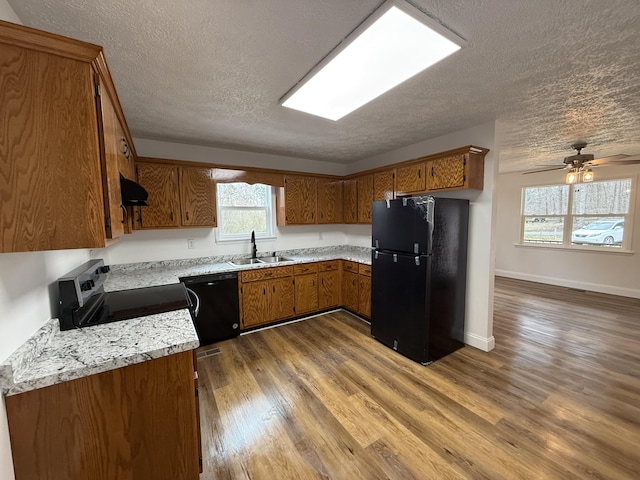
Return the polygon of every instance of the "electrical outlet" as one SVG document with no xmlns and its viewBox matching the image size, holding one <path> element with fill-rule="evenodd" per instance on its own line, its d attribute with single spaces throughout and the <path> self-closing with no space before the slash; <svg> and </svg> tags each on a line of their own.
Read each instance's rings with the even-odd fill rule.
<svg viewBox="0 0 640 480">
<path fill-rule="evenodd" d="M 188 249 L 194 249 L 195 247 L 195 240 L 193 239 L 188 239 L 187 241 L 187 245 Z"/>
</svg>

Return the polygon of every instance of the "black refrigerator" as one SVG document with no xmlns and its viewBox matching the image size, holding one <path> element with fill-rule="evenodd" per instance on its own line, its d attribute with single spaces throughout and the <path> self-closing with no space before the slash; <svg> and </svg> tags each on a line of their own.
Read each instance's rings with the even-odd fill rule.
<svg viewBox="0 0 640 480">
<path fill-rule="evenodd" d="M 413 360 L 426 365 L 462 347 L 464 334 L 469 201 L 461 199 L 435 198 L 431 195 L 373 202 L 372 225 L 371 334 L 377 340 Z"/>
</svg>

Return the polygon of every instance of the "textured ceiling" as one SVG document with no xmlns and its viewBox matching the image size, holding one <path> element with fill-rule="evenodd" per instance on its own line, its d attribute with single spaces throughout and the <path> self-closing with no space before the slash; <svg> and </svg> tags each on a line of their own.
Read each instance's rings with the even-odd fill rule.
<svg viewBox="0 0 640 480">
<path fill-rule="evenodd" d="M 336 123 L 278 106 L 279 98 L 380 4 L 380 0 L 193 0 L 180 2 L 165 0 L 123 0 L 107 2 L 95 0 L 8 0 L 23 24 L 103 45 L 132 134 L 136 137 L 257 151 L 347 163 L 494 119 L 499 123 L 500 171 L 522 170 L 538 163 L 555 163 L 571 153 L 570 145 L 579 138 L 590 143 L 585 152 L 601 156 L 621 153 L 640 154 L 640 6 L 638 0 L 415 0 L 411 2 L 468 41 L 462 50 Z"/>
</svg>

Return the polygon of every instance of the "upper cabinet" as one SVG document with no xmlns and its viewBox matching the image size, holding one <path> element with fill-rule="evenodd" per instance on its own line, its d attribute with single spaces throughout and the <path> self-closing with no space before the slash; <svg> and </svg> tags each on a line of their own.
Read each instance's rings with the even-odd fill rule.
<svg viewBox="0 0 640 480">
<path fill-rule="evenodd" d="M 357 178 L 358 206 L 358 223 L 371 223 L 372 213 L 372 204 L 374 196 L 374 177 L 372 173 L 367 175 L 364 175 Z"/>
<path fill-rule="evenodd" d="M 353 224 L 358 223 L 358 199 L 357 180 L 353 179 L 343 180 L 343 222 L 347 224 Z"/>
<path fill-rule="evenodd" d="M 216 226 L 215 186 L 212 177 L 212 169 L 208 168 L 159 163 L 149 163 L 145 161 L 137 164 L 138 182 L 149 192 L 148 206 L 140 207 L 138 228 L 145 229 L 212 227 Z"/>
<path fill-rule="evenodd" d="M 327 179 L 318 179 L 317 184 L 317 215 L 318 223 L 323 224 L 336 224 L 343 223 L 343 183 L 341 180 Z"/>
<path fill-rule="evenodd" d="M 475 189 L 482 190 L 483 186 L 484 168 L 484 156 L 486 152 L 481 154 L 473 151 L 473 149 L 468 149 L 467 151 L 435 158 L 428 160 L 426 164 L 427 172 L 427 190 L 432 191 L 438 190 Z"/>
<path fill-rule="evenodd" d="M 381 200 L 390 200 L 394 198 L 395 186 L 394 188 L 395 180 L 395 170 L 387 170 L 380 172 L 374 173 L 374 192 L 373 199 L 374 201 Z"/>
<path fill-rule="evenodd" d="M 313 224 L 317 223 L 317 180 L 315 177 L 296 175 L 286 175 L 284 178 L 284 186 L 279 189 L 277 196 L 277 225 L 294 225 Z"/>
<path fill-rule="evenodd" d="M 396 192 L 399 194 L 410 194 L 416 192 L 423 192 L 426 188 L 425 162 L 420 162 L 415 164 L 410 165 L 396 169 Z"/>
<path fill-rule="evenodd" d="M 215 188 L 212 179 L 212 170 L 208 168 L 188 167 L 180 167 L 179 171 L 180 175 L 179 180 L 181 199 L 181 221 L 183 226 L 194 227 L 211 227 L 216 226 L 216 201 Z"/>
<path fill-rule="evenodd" d="M 120 208 L 118 155 L 113 136 L 122 136 L 130 143 L 130 136 L 100 47 L 33 29 L 0 21 L 0 157 L 0 252 L 10 252 L 103 247 L 122 234 L 129 219 L 124 209 Z"/>
</svg>

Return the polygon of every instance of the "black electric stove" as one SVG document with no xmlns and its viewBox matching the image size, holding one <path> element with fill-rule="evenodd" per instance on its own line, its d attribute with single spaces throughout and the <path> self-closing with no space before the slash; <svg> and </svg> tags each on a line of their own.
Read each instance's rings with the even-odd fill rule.
<svg viewBox="0 0 640 480">
<path fill-rule="evenodd" d="M 118 321 L 187 308 L 191 309 L 192 305 L 185 285 L 181 283 L 108 292 L 104 291 L 103 284 L 110 270 L 101 259 L 89 261 L 58 280 L 60 292 L 60 329 L 65 330 Z"/>
</svg>

